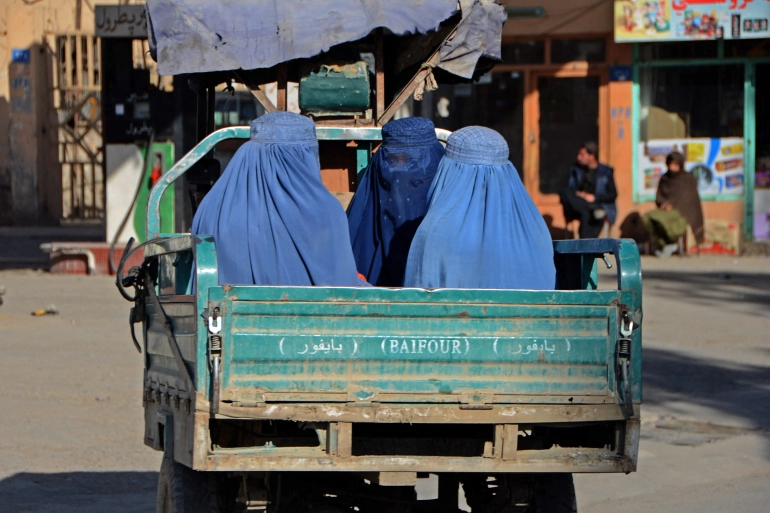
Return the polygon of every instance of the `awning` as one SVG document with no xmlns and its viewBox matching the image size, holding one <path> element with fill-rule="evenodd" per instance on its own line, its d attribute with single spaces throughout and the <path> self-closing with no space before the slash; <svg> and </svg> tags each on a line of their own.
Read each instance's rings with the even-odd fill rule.
<svg viewBox="0 0 770 513">
<path fill-rule="evenodd" d="M 363 38 L 376 28 L 385 27 L 395 34 L 424 33 L 433 30 L 462 7 L 462 21 L 455 35 L 441 50 L 441 62 L 437 65 L 455 74 L 470 78 L 480 55 L 499 60 L 502 25 L 506 17 L 503 7 L 492 0 L 376 0 L 220 0 L 147 0 L 151 44 L 155 47 L 159 73 L 163 75 L 220 71 L 262 69 L 295 59 L 312 57 L 339 44 Z"/>
</svg>

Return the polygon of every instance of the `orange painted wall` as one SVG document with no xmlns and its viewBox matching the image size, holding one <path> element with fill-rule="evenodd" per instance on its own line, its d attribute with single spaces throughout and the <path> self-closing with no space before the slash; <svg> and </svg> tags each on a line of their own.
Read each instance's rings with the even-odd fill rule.
<svg viewBox="0 0 770 513">
<path fill-rule="evenodd" d="M 616 203 L 618 210 L 618 217 L 611 230 L 611 236 L 618 236 L 619 232 L 618 227 L 627 216 L 638 208 L 633 201 L 633 155 L 632 132 L 633 128 L 632 111 L 632 82 L 610 82 L 609 87 L 610 118 L 608 122 L 609 126 L 609 152 L 608 165 L 614 168 L 616 187 L 618 191 L 618 198 Z"/>
</svg>

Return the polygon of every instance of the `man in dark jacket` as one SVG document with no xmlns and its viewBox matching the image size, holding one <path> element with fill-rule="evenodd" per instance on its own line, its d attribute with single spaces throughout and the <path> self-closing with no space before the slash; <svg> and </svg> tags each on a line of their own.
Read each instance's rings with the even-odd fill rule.
<svg viewBox="0 0 770 513">
<path fill-rule="evenodd" d="M 566 221 L 576 220 L 580 221 L 579 235 L 581 239 L 598 237 L 606 219 L 613 225 L 616 215 L 616 209 L 615 202 L 617 195 L 612 168 L 598 162 L 598 145 L 594 142 L 587 142 L 581 148 L 577 156 L 577 163 L 570 168 L 568 184 L 559 191 Z"/>
</svg>

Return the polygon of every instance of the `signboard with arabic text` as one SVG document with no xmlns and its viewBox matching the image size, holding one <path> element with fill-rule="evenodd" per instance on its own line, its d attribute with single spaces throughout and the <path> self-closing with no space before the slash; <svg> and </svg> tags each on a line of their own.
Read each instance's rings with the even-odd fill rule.
<svg viewBox="0 0 770 513">
<path fill-rule="evenodd" d="M 768 21 L 770 17 L 770 0 L 616 0 L 614 6 L 614 30 L 616 42 L 685 41 L 723 39 L 746 39 L 769 38 Z"/>
<path fill-rule="evenodd" d="M 97 5 L 95 8 L 95 35 L 101 37 L 115 38 L 119 37 L 128 38 L 146 38 L 148 33 L 144 5 Z"/>
</svg>

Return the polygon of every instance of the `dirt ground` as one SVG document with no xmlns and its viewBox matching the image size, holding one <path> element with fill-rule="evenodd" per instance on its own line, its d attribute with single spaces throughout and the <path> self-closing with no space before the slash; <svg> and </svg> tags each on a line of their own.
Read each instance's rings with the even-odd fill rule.
<svg viewBox="0 0 770 513">
<path fill-rule="evenodd" d="M 764 258 L 644 258 L 644 407 L 639 472 L 629 475 L 582 475 L 575 477 L 580 513 L 667 511 L 706 513 L 728 511 L 765 512 L 770 499 L 770 401 L 770 259 Z M 142 360 L 131 343 L 128 328 L 128 304 L 118 294 L 111 278 L 51 275 L 29 271 L 1 271 L 0 284 L 7 289 L 0 311 L 0 512 L 154 512 L 156 474 L 161 456 L 142 444 L 143 429 L 141 401 Z M 32 317 L 29 312 L 54 304 L 61 313 L 56 316 Z M 612 270 L 602 270 L 602 286 L 613 286 Z"/>
</svg>

